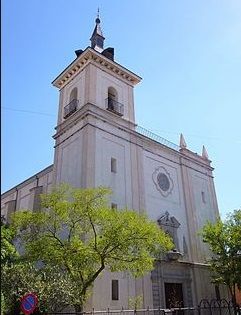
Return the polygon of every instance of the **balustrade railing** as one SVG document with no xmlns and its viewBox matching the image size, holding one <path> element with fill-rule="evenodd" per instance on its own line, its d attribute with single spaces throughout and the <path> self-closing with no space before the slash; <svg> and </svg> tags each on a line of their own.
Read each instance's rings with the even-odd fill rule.
<svg viewBox="0 0 241 315">
<path fill-rule="evenodd" d="M 177 151 L 179 151 L 180 147 L 177 145 L 156 134 L 142 127 L 138 126 L 137 125 L 136 130 L 137 132 L 157 142 Z"/>
<path fill-rule="evenodd" d="M 118 115 L 123 116 L 124 112 L 124 108 L 123 104 L 122 104 L 118 102 L 112 98 L 108 97 L 106 100 L 106 106 L 107 110 L 111 111 L 117 114 Z"/>
<path fill-rule="evenodd" d="M 75 112 L 77 109 L 78 100 L 77 99 L 73 99 L 69 104 L 64 107 L 64 117 L 65 119 Z"/>
</svg>

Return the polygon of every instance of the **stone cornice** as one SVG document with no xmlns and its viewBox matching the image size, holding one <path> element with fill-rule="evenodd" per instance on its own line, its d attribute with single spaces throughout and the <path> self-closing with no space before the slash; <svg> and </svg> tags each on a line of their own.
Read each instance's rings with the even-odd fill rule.
<svg viewBox="0 0 241 315">
<path fill-rule="evenodd" d="M 134 129 L 136 125 L 134 122 L 126 120 L 108 111 L 104 110 L 93 104 L 89 103 L 87 103 L 66 120 L 62 122 L 62 123 L 55 127 L 56 131 L 56 134 L 52 136 L 55 140 L 66 132 L 79 122 L 81 120 L 82 120 L 89 115 L 103 121 L 108 121 L 111 125 L 116 127 L 120 129 L 124 128 L 128 130 L 133 129 Z"/>
<path fill-rule="evenodd" d="M 211 162 L 211 160 L 207 159 L 200 155 L 190 150 L 185 148 L 181 148 L 180 150 L 180 154 L 181 152 L 183 156 L 191 158 L 192 160 L 196 160 L 196 162 L 204 163 L 205 164 L 210 166 Z"/>
<path fill-rule="evenodd" d="M 191 267 L 195 267 L 208 268 L 211 266 L 207 263 L 206 263 L 191 261 L 179 260 L 171 263 L 174 265 L 189 265 Z M 159 262 L 170 265 L 170 261 L 162 260 L 157 260 L 157 262 Z"/>
<path fill-rule="evenodd" d="M 85 51 L 68 66 L 52 83 L 57 88 L 61 89 L 86 67 L 86 65 L 92 62 L 96 63 L 102 67 L 106 70 L 111 72 L 118 76 L 123 80 L 124 80 L 129 84 L 133 86 L 141 81 L 141 77 L 140 77 L 122 66 L 115 62 L 107 58 L 98 52 L 88 46 Z"/>
<path fill-rule="evenodd" d="M 193 153 L 193 156 L 188 156 L 183 154 L 182 150 L 177 151 L 165 145 L 158 142 L 139 133 L 135 129 L 136 125 L 131 121 L 127 121 L 119 117 L 112 113 L 102 109 L 93 104 L 88 103 L 65 121 L 56 127 L 56 133 L 53 137 L 56 141 L 56 145 L 58 145 L 60 135 L 61 136 L 69 130 L 81 120 L 85 119 L 86 117 L 90 116 L 108 123 L 112 126 L 127 133 L 134 138 L 129 139 L 128 141 L 133 141 L 136 145 L 140 146 L 147 151 L 152 152 L 152 149 L 162 147 L 166 152 L 166 150 L 170 153 L 175 156 L 184 159 L 181 161 L 170 159 L 170 161 L 194 170 L 199 172 L 205 175 L 210 176 L 207 172 L 215 170 L 209 165 L 200 157 L 197 154 Z M 205 172 L 197 170 L 196 168 L 189 165 L 190 162 L 205 168 Z M 170 158 L 164 157 L 168 160 Z M 115 117 L 115 120 L 112 118 Z"/>
</svg>

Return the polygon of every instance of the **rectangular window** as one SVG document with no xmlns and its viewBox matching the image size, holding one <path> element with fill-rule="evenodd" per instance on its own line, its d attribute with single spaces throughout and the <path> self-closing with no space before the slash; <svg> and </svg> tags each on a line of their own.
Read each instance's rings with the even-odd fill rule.
<svg viewBox="0 0 241 315">
<path fill-rule="evenodd" d="M 111 158 L 111 172 L 113 173 L 117 173 L 117 160 L 115 158 Z"/>
<path fill-rule="evenodd" d="M 205 193 L 203 190 L 201 193 L 202 198 L 202 202 L 205 203 L 206 203 L 206 198 Z"/>
<path fill-rule="evenodd" d="M 118 280 L 112 280 L 112 300 L 119 300 L 119 285 Z"/>
<path fill-rule="evenodd" d="M 111 203 L 111 209 L 117 209 L 117 204 L 113 203 Z"/>
</svg>

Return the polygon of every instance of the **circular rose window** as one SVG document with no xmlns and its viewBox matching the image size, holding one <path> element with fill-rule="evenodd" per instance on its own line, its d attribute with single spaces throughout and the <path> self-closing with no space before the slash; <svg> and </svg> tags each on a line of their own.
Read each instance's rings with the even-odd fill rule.
<svg viewBox="0 0 241 315">
<path fill-rule="evenodd" d="M 170 186 L 170 182 L 166 174 L 162 173 L 159 173 L 157 176 L 157 180 L 158 184 L 161 189 L 161 190 L 165 192 L 169 190 Z"/>
<path fill-rule="evenodd" d="M 174 186 L 173 180 L 170 175 L 169 173 L 164 167 L 160 166 L 161 167 L 157 167 L 152 175 L 152 178 L 157 190 L 161 193 L 162 196 L 166 197 L 170 194 L 172 193 Z"/>
</svg>

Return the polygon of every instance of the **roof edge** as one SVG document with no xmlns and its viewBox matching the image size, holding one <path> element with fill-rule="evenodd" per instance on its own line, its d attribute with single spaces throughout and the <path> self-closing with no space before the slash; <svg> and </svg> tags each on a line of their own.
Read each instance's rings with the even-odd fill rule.
<svg viewBox="0 0 241 315">
<path fill-rule="evenodd" d="M 140 82 L 142 78 L 133 72 L 124 67 L 118 63 L 109 59 L 102 54 L 98 52 L 92 48 L 88 46 L 80 55 L 61 72 L 52 82 L 54 86 L 60 89 L 64 86 L 85 67 L 86 63 L 92 61 L 90 60 L 96 61 L 101 59 L 101 65 L 106 67 L 112 71 L 115 67 L 119 69 L 119 75 L 123 76 L 124 79 L 128 81 L 134 85 Z M 94 56 L 94 54 L 97 55 L 98 56 Z"/>
<path fill-rule="evenodd" d="M 36 173 L 30 177 L 23 181 L 6 191 L 1 194 L 2 198 L 6 195 L 10 194 L 14 192 L 18 189 L 20 188 L 29 182 L 33 181 L 37 177 L 41 175 L 44 175 L 52 171 L 53 169 L 53 164 L 50 165 L 37 173 Z"/>
</svg>

